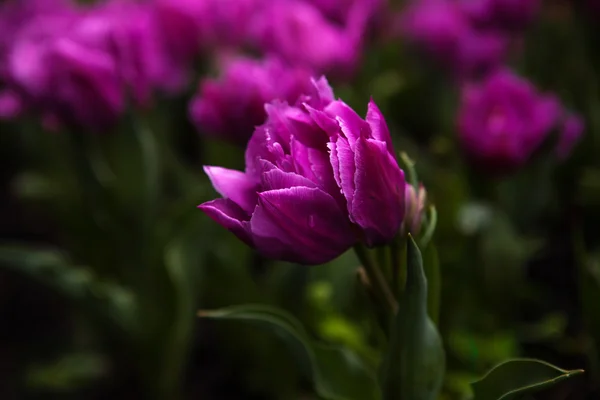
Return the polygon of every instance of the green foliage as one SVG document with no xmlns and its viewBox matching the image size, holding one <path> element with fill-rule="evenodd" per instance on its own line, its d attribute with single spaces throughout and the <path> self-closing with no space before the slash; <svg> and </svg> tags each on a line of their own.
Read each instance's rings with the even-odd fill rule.
<svg viewBox="0 0 600 400">
<path fill-rule="evenodd" d="M 472 384 L 475 400 L 502 400 L 519 399 L 528 394 L 535 393 L 552 386 L 556 385 L 562 381 L 583 373 L 583 370 L 574 370 L 570 371 L 564 370 L 547 363 L 538 360 L 528 359 L 516 359 L 507 361 L 495 367 L 490 371 L 480 380 Z"/>
<path fill-rule="evenodd" d="M 421 253 L 413 239 L 409 237 L 407 247 L 407 275 L 405 289 L 399 299 L 399 309 L 395 317 L 390 337 L 390 344 L 384 360 L 382 374 L 382 386 L 385 400 L 436 400 L 440 392 L 445 370 L 445 357 L 441 339 L 437 330 L 427 313 L 427 282 L 424 272 Z"/>
<path fill-rule="evenodd" d="M 320 344 L 312 340 L 299 321 L 291 315 L 280 309 L 263 305 L 241 305 L 210 311 L 201 311 L 199 316 L 221 320 L 238 320 L 260 325 L 278 335 L 287 344 L 297 363 L 301 365 L 307 376 L 311 380 L 318 395 L 326 399 L 337 400 L 376 400 L 380 398 L 374 372 L 368 369 L 360 358 L 347 349 Z"/>
</svg>

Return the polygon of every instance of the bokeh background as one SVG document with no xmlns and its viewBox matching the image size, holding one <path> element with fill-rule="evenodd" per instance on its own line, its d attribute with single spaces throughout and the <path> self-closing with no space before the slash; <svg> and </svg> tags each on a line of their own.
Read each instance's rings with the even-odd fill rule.
<svg viewBox="0 0 600 400">
<path fill-rule="evenodd" d="M 600 399 L 600 140 L 600 2 L 573 0 L 169 0 L 82 2 L 51 0 L 2 0 L 0 12 L 0 399 L 317 399 L 287 347 L 266 332 L 240 323 L 206 321 L 196 317 L 197 310 L 251 302 L 278 305 L 298 316 L 314 338 L 350 347 L 367 360 L 376 359 L 365 302 L 356 291 L 358 261 L 351 252 L 324 266 L 308 267 L 265 259 L 252 251 L 195 207 L 218 196 L 201 168 L 205 164 L 244 169 L 244 144 L 265 118 L 264 104 L 276 100 L 294 103 L 310 85 L 310 77 L 326 76 L 338 96 L 363 115 L 370 97 L 379 105 L 392 132 L 396 149 L 409 154 L 439 217 L 434 239 L 442 276 L 440 328 L 449 361 L 442 399 L 469 399 L 470 383 L 500 361 L 517 356 L 540 358 L 566 369 L 586 369 L 586 373 L 539 399 Z"/>
</svg>

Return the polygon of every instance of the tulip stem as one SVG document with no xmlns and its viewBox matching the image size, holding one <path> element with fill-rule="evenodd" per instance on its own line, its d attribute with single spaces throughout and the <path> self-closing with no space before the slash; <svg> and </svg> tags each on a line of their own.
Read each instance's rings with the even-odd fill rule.
<svg viewBox="0 0 600 400">
<path fill-rule="evenodd" d="M 404 289 L 406 278 L 406 264 L 402 262 L 406 258 L 405 251 L 405 247 L 404 242 L 401 242 L 401 239 L 397 237 L 393 241 L 389 246 L 389 250 L 391 254 L 392 282 L 392 288 L 394 292 L 399 295 Z"/>
<path fill-rule="evenodd" d="M 384 307 L 394 315 L 395 315 L 398 309 L 398 304 L 382 272 L 377 263 L 373 261 L 364 245 L 359 245 L 354 246 L 355 253 L 361 262 L 370 282 L 372 288 L 382 305 Z"/>
</svg>

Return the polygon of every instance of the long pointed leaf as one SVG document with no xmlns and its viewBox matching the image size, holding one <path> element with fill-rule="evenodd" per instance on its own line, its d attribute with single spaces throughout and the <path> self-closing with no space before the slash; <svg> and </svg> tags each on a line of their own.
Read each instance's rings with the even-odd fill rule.
<svg viewBox="0 0 600 400">
<path fill-rule="evenodd" d="M 427 304 L 427 282 L 423 269 L 421 253 L 413 239 L 409 237 L 407 245 L 407 273 L 405 290 L 399 298 L 399 309 L 394 321 L 391 333 L 389 349 L 383 367 L 382 376 L 384 400 L 435 400 L 440 392 L 444 374 L 445 364 L 445 356 L 440 336 L 428 315 Z"/>
<path fill-rule="evenodd" d="M 312 381 L 316 392 L 323 398 L 334 400 L 376 400 L 380 397 L 374 373 L 366 368 L 358 357 L 347 349 L 319 344 L 312 341 L 299 321 L 287 312 L 270 306 L 253 304 L 230 307 L 212 311 L 202 311 L 198 314 L 203 317 L 225 320 L 243 320 L 260 325 L 277 334 L 288 346 L 299 364 L 307 375 Z"/>
<path fill-rule="evenodd" d="M 552 386 L 564 380 L 580 374 L 584 372 L 583 370 L 574 370 L 570 371 L 564 370 L 542 361 L 531 359 L 513 359 L 500 364 L 487 373 L 481 380 L 472 383 L 475 400 L 503 400 L 520 399 L 525 395 L 534 393 Z"/>
</svg>

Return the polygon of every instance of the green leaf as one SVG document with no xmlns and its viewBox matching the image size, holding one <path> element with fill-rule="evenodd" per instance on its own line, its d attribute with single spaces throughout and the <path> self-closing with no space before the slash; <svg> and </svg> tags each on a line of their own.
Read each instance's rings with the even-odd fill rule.
<svg viewBox="0 0 600 400">
<path fill-rule="evenodd" d="M 441 291 L 441 274 L 437 250 L 433 243 L 430 243 L 425 249 L 423 256 L 424 260 L 424 269 L 427 282 L 427 302 L 429 318 L 437 325 L 439 318 L 439 314 Z"/>
<path fill-rule="evenodd" d="M 89 268 L 72 266 L 66 256 L 55 250 L 30 248 L 23 245 L 0 245 L 0 267 L 12 269 L 16 272 L 26 275 L 48 286 L 75 303 L 84 307 L 110 321 L 120 328 L 129 331 L 135 320 L 135 299 L 130 291 L 116 284 L 100 280 Z"/>
<path fill-rule="evenodd" d="M 409 236 L 407 246 L 407 273 L 405 290 L 399 297 L 399 309 L 396 315 L 391 331 L 389 349 L 383 364 L 382 377 L 382 385 L 385 400 L 437 400 L 442 385 L 445 367 L 445 356 L 440 336 L 435 326 L 428 315 L 427 304 L 427 282 L 423 269 L 421 253 L 413 239 Z"/>
<path fill-rule="evenodd" d="M 317 343 L 311 340 L 300 322 L 291 315 L 284 311 L 270 306 L 253 304 L 224 308 L 212 311 L 202 311 L 198 314 L 202 317 L 225 320 L 242 320 L 261 325 L 274 332 L 286 343 L 305 373 L 312 381 L 316 392 L 323 398 L 334 400 L 373 400 L 381 398 L 374 373 L 366 368 L 361 360 L 353 353 L 346 349 Z"/>
<path fill-rule="evenodd" d="M 472 383 L 475 400 L 501 400 L 518 399 L 525 395 L 534 393 L 554 385 L 564 380 L 585 372 L 582 370 L 574 370 L 570 371 L 564 370 L 542 361 L 531 359 L 513 359 L 500 364 L 487 373 L 481 380 Z"/>
</svg>

